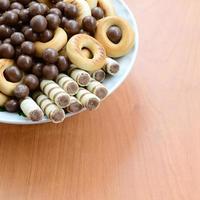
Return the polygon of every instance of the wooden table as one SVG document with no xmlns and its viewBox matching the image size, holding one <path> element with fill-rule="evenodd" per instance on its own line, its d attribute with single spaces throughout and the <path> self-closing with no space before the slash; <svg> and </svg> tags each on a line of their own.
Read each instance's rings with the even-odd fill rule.
<svg viewBox="0 0 200 200">
<path fill-rule="evenodd" d="M 196 0 L 147 0 L 126 0 L 136 16 L 140 31 L 140 49 L 136 64 L 134 69 L 126 81 L 111 97 L 106 100 L 99 110 L 92 112 L 87 112 L 67 120 L 61 125 L 48 124 L 35 126 L 20 126 L 0 125 L 0 200 L 7 200 L 200 200 L 200 194 L 200 11 L 200 1 Z"/>
</svg>

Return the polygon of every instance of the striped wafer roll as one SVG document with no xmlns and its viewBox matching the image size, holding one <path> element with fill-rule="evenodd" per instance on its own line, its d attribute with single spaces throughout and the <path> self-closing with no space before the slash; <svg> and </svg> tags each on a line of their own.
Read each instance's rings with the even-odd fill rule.
<svg viewBox="0 0 200 200">
<path fill-rule="evenodd" d="M 108 91 L 106 87 L 102 84 L 94 79 L 91 79 L 91 80 L 87 87 L 87 90 L 94 94 L 100 99 L 102 100 L 106 98 L 105 97 L 108 95 Z"/>
<path fill-rule="evenodd" d="M 57 77 L 56 81 L 59 86 L 64 89 L 64 91 L 68 93 L 69 95 L 73 95 L 77 94 L 77 93 L 79 89 L 79 87 L 77 83 L 72 78 L 67 75 L 63 74 L 59 74 Z"/>
<path fill-rule="evenodd" d="M 76 96 L 79 101 L 80 101 L 83 106 L 89 110 L 92 110 L 97 109 L 100 104 L 100 99 L 98 97 L 87 90 L 83 88 L 80 88 L 79 91 Z"/>
<path fill-rule="evenodd" d="M 54 123 L 59 123 L 63 121 L 65 117 L 65 113 L 64 110 L 59 107 L 50 100 L 47 96 L 40 92 L 35 92 L 33 95 L 33 97 L 37 103 L 41 108 L 48 118 Z"/>
<path fill-rule="evenodd" d="M 43 92 L 58 106 L 62 108 L 64 108 L 68 106 L 70 102 L 70 98 L 69 94 L 68 94 L 57 84 L 53 81 L 49 80 L 42 80 L 40 84 L 40 87 Z"/>
<path fill-rule="evenodd" d="M 106 58 L 106 63 L 104 67 L 103 68 L 105 72 L 113 76 L 117 74 L 119 72 L 120 68 L 120 66 L 118 62 L 111 58 Z"/>
<path fill-rule="evenodd" d="M 105 80 L 106 75 L 105 71 L 104 71 L 101 69 L 94 72 L 91 72 L 90 74 L 92 78 L 93 78 L 97 81 L 102 82 Z"/>
<path fill-rule="evenodd" d="M 86 71 L 76 68 L 76 66 L 75 65 L 71 65 L 69 70 L 68 71 L 69 76 L 73 79 L 81 86 L 83 86 L 83 87 L 88 85 L 91 77 L 90 77 L 89 73 L 86 72 Z"/>
<path fill-rule="evenodd" d="M 83 106 L 79 100 L 73 96 L 71 96 L 70 99 L 70 104 L 66 109 L 66 111 L 70 113 L 74 113 L 78 112 L 82 110 Z"/>
<path fill-rule="evenodd" d="M 22 110 L 26 117 L 33 121 L 38 121 L 42 120 L 42 119 L 44 115 L 43 111 L 41 109 L 33 99 L 29 97 L 25 98 L 25 99 L 21 101 L 20 106 L 21 110 Z"/>
</svg>

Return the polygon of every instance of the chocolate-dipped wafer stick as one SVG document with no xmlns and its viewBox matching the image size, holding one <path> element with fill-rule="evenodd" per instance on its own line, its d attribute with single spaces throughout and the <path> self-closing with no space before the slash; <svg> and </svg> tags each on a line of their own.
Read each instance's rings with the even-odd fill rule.
<svg viewBox="0 0 200 200">
<path fill-rule="evenodd" d="M 59 123 L 63 121 L 65 117 L 65 113 L 64 110 L 59 107 L 55 104 L 45 95 L 41 92 L 35 92 L 33 95 L 33 97 L 37 103 L 41 108 L 48 118 L 54 123 Z"/>
<path fill-rule="evenodd" d="M 111 58 L 106 58 L 106 63 L 104 67 L 103 68 L 105 72 L 113 76 L 117 74 L 119 72 L 120 68 L 120 66 L 118 62 Z"/>
<path fill-rule="evenodd" d="M 102 100 L 106 98 L 105 97 L 108 95 L 108 91 L 106 87 L 102 84 L 94 79 L 91 79 L 90 82 L 87 87 L 87 90 L 94 94 L 100 99 Z"/>
<path fill-rule="evenodd" d="M 82 110 L 83 106 L 79 100 L 73 96 L 71 96 L 70 99 L 70 104 L 66 109 L 66 111 L 70 113 L 74 113 L 78 112 Z"/>
<path fill-rule="evenodd" d="M 91 77 L 90 77 L 89 73 L 86 72 L 86 71 L 79 69 L 74 65 L 72 65 L 74 64 L 70 65 L 70 67 L 68 71 L 69 76 L 75 80 L 80 86 L 84 86 L 83 87 L 88 85 Z"/>
<path fill-rule="evenodd" d="M 98 97 L 87 90 L 83 88 L 80 88 L 79 91 L 76 96 L 79 101 L 80 101 L 83 106 L 89 110 L 92 110 L 97 109 L 100 104 L 100 99 Z"/>
<path fill-rule="evenodd" d="M 65 93 L 66 91 L 69 95 L 73 95 L 77 94 L 77 93 L 79 89 L 79 87 L 77 83 L 72 78 L 65 74 L 59 74 L 57 77 L 56 81 L 59 86 L 65 90 Z"/>
<path fill-rule="evenodd" d="M 62 108 L 64 108 L 68 106 L 70 102 L 70 98 L 69 94 L 68 94 L 57 84 L 53 81 L 49 80 L 42 80 L 40 84 L 40 87 L 43 92 L 58 106 Z"/>
<path fill-rule="evenodd" d="M 44 115 L 43 111 L 41 109 L 33 99 L 29 97 L 26 97 L 25 99 L 21 101 L 20 106 L 21 109 L 26 116 L 28 118 L 33 121 L 38 121 L 42 120 L 42 119 Z"/>
<path fill-rule="evenodd" d="M 102 82 L 105 80 L 106 75 L 105 71 L 104 71 L 101 69 L 94 72 L 91 72 L 90 74 L 92 78 L 93 78 L 97 81 Z"/>
</svg>

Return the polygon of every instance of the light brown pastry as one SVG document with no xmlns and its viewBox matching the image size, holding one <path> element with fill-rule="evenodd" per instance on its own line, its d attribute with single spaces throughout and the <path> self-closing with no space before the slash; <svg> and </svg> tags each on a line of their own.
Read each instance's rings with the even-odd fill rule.
<svg viewBox="0 0 200 200">
<path fill-rule="evenodd" d="M 0 107 L 4 106 L 7 101 L 8 101 L 9 97 L 4 94 L 0 92 Z"/>
<path fill-rule="evenodd" d="M 111 0 L 98 0 L 98 6 L 101 7 L 104 12 L 104 16 L 107 17 L 108 16 L 112 16 L 117 15 L 115 13 L 115 9 L 114 8 Z"/>
</svg>

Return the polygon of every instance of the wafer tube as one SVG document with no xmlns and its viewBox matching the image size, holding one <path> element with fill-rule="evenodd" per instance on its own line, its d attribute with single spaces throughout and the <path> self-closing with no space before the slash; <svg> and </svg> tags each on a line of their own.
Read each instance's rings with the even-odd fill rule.
<svg viewBox="0 0 200 200">
<path fill-rule="evenodd" d="M 81 86 L 83 86 L 83 87 L 88 85 L 91 77 L 90 77 L 89 73 L 86 72 L 86 71 L 76 68 L 76 66 L 75 65 L 71 65 L 69 70 L 68 71 L 69 76 L 73 79 Z"/>
<path fill-rule="evenodd" d="M 8 97 L 2 93 L 0 91 L 0 107 L 4 106 L 7 101 L 8 101 Z"/>
<path fill-rule="evenodd" d="M 33 121 L 38 121 L 42 120 L 42 119 L 44 115 L 43 111 L 41 109 L 33 99 L 29 97 L 25 98 L 25 99 L 21 101 L 20 106 L 21 109 L 27 118 Z"/>
<path fill-rule="evenodd" d="M 62 108 L 64 108 L 68 106 L 70 102 L 70 98 L 69 94 L 68 94 L 57 84 L 53 81 L 49 80 L 42 80 L 40 84 L 40 87 L 41 89 L 49 98 L 50 99 L 58 106 Z"/>
<path fill-rule="evenodd" d="M 59 107 L 55 104 L 54 104 L 52 100 L 50 100 L 47 96 L 40 92 L 35 92 L 33 95 L 33 97 L 37 103 L 41 108 L 47 117 L 54 123 L 59 123 L 63 121 L 65 117 L 65 113 L 64 110 Z"/>
<path fill-rule="evenodd" d="M 87 87 L 87 90 L 94 94 L 100 99 L 102 100 L 106 98 L 105 97 L 108 95 L 108 91 L 106 87 L 102 84 L 94 79 L 91 79 L 91 80 Z"/>
<path fill-rule="evenodd" d="M 79 100 L 73 96 L 71 96 L 70 99 L 70 104 L 66 109 L 66 111 L 70 113 L 74 113 L 78 112 L 82 110 L 83 106 Z"/>
<path fill-rule="evenodd" d="M 105 72 L 113 76 L 117 74 L 119 72 L 120 68 L 120 66 L 118 62 L 110 58 L 106 58 L 106 63 L 104 67 L 103 68 Z"/>
<path fill-rule="evenodd" d="M 59 86 L 64 89 L 64 91 L 68 93 L 69 95 L 73 95 L 77 94 L 77 93 L 79 89 L 79 87 L 77 83 L 72 78 L 67 75 L 63 74 L 59 74 L 57 77 L 56 81 Z"/>
<path fill-rule="evenodd" d="M 92 78 L 93 78 L 97 81 L 102 82 L 105 80 L 106 75 L 105 71 L 104 71 L 101 69 L 94 72 L 91 72 L 90 74 Z"/>
<path fill-rule="evenodd" d="M 76 96 L 79 101 L 80 101 L 83 106 L 89 110 L 93 110 L 97 109 L 100 104 L 100 99 L 98 97 L 87 90 L 83 88 L 80 88 L 79 91 Z"/>
</svg>

